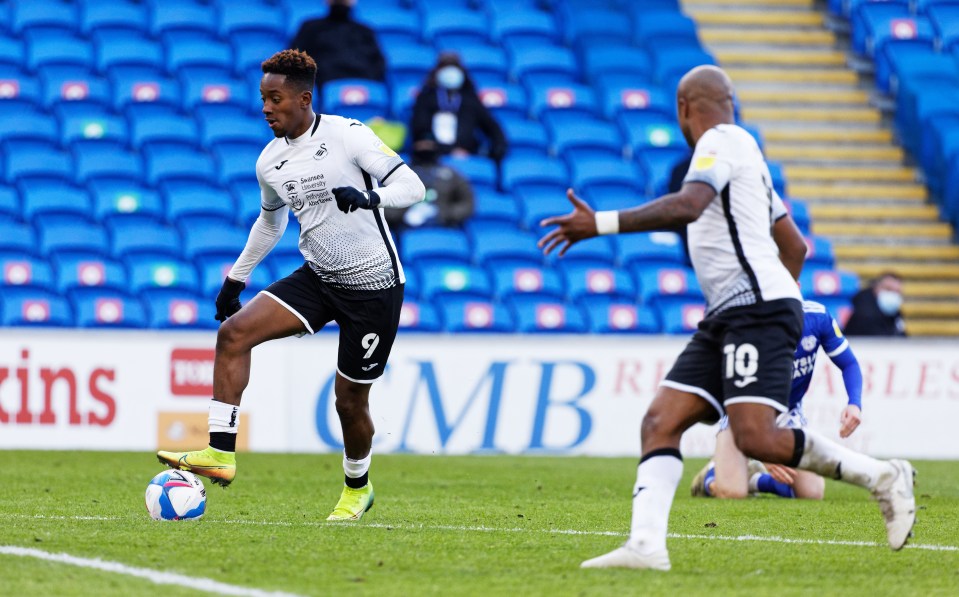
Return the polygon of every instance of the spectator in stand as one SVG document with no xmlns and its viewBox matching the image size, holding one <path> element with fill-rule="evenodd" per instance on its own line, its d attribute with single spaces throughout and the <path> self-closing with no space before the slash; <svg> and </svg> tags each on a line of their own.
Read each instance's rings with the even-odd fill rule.
<svg viewBox="0 0 959 597">
<path fill-rule="evenodd" d="M 461 156 L 478 153 L 483 143 L 483 137 L 488 142 L 488 156 L 499 163 L 507 151 L 507 142 L 501 128 L 490 112 L 483 104 L 471 79 L 458 54 L 444 51 L 440 56 L 437 63 L 429 74 L 414 104 L 411 125 L 413 143 L 426 140 L 435 142 L 439 155 L 451 154 Z"/>
<path fill-rule="evenodd" d="M 355 78 L 384 81 L 386 69 L 385 60 L 378 44 L 375 33 L 372 29 L 353 20 L 351 13 L 356 0 L 328 0 L 329 12 L 326 17 L 303 22 L 290 44 L 290 48 L 304 50 L 317 63 L 316 86 L 320 90 L 327 81 L 348 78 Z"/>
<path fill-rule="evenodd" d="M 859 291 L 852 299 L 852 312 L 843 332 L 850 336 L 906 336 L 905 325 L 901 311 L 902 299 L 902 278 L 893 272 L 885 272 L 871 282 L 870 286 Z"/>
<path fill-rule="evenodd" d="M 474 208 L 474 194 L 470 182 L 454 168 L 439 161 L 435 143 L 426 139 L 415 144 L 413 148 L 411 167 L 423 182 L 426 188 L 426 197 L 424 201 L 411 207 L 385 210 L 386 218 L 391 229 L 395 231 L 429 225 L 435 225 L 447 227 L 459 227 L 472 215 Z"/>
</svg>

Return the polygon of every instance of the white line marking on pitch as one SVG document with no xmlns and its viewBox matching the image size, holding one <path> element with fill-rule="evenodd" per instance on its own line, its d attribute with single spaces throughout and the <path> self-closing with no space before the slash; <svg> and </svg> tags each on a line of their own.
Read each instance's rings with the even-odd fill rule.
<svg viewBox="0 0 959 597">
<path fill-rule="evenodd" d="M 145 568 L 133 567 L 117 562 L 79 557 L 64 553 L 52 553 L 36 549 L 13 546 L 0 546 L 0 554 L 32 558 L 142 578 L 161 585 L 175 585 L 195 590 L 224 595 L 247 597 L 299 597 L 293 594 L 280 592 L 272 592 L 232 585 L 206 578 L 199 578 Z"/>
<path fill-rule="evenodd" d="M 370 523 L 334 523 L 323 521 L 305 521 L 296 523 L 284 521 L 228 520 L 206 518 L 204 523 L 262 526 L 298 527 L 305 526 L 317 527 L 348 526 L 356 528 L 365 528 L 411 530 L 430 530 L 464 532 L 538 533 L 564 535 L 625 537 L 627 533 L 612 531 L 599 531 L 560 529 L 535 529 L 516 527 L 508 528 L 475 526 Z M 732 542 L 762 542 L 807 545 L 825 545 L 863 547 L 888 547 L 885 543 L 861 541 L 798 539 L 775 536 L 741 535 L 737 536 L 669 533 L 668 537 L 678 539 L 727 541 Z M 97 521 L 129 521 L 130 517 L 71 516 L 23 515 L 4 515 L 0 514 L 0 518 Z M 959 546 L 928 544 L 907 544 L 904 548 L 935 551 L 959 552 Z"/>
</svg>

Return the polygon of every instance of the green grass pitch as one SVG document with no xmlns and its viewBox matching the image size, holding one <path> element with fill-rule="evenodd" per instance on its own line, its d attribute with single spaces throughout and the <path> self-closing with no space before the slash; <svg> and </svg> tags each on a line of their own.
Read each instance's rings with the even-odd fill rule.
<svg viewBox="0 0 959 597">
<path fill-rule="evenodd" d="M 340 455 L 240 454 L 237 480 L 226 490 L 208 484 L 207 514 L 199 521 L 155 522 L 146 513 L 142 500 L 147 481 L 162 468 L 150 453 L 6 452 L 0 474 L 0 547 L 22 547 L 153 570 L 226 583 L 255 594 L 278 592 L 300 595 L 523 595 L 776 595 L 923 595 L 959 595 L 959 462 L 917 462 L 919 519 L 911 546 L 896 554 L 887 549 L 881 515 L 865 491 L 830 481 L 824 503 L 766 498 L 727 502 L 689 498 L 688 482 L 704 461 L 688 460 L 669 523 L 672 572 L 579 570 L 580 562 L 620 545 L 628 528 L 636 459 L 487 456 L 463 457 L 394 455 L 374 456 L 371 478 L 376 488 L 376 505 L 362 521 L 350 525 L 323 522 L 338 497 L 342 481 Z M 206 595 L 188 586 L 158 585 L 144 578 L 0 552 L 0 595 Z"/>
</svg>

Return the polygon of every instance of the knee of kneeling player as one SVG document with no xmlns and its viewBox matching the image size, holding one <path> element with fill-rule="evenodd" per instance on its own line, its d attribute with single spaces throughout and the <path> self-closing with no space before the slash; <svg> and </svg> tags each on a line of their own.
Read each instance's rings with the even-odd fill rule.
<svg viewBox="0 0 959 597">
<path fill-rule="evenodd" d="M 717 478 L 710 487 L 711 492 L 714 497 L 721 499 L 743 499 L 748 497 L 748 487 L 727 483 L 723 483 L 721 479 Z"/>
<path fill-rule="evenodd" d="M 825 479 L 817 475 L 810 474 L 808 479 L 803 479 L 794 485 L 794 489 L 796 493 L 796 497 L 801 499 L 820 500 L 824 499 L 825 487 Z"/>
</svg>

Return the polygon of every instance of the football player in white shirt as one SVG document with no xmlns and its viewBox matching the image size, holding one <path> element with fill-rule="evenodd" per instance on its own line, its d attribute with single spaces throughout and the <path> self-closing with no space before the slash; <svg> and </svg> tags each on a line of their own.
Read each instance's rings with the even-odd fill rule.
<svg viewBox="0 0 959 597">
<path fill-rule="evenodd" d="M 340 499 L 327 520 L 358 520 L 373 504 L 373 488 L 368 478 L 374 429 L 368 405 L 371 384 L 383 373 L 398 327 L 405 277 L 381 208 L 409 206 L 425 198 L 425 187 L 415 173 L 366 126 L 355 120 L 313 112 L 311 102 L 317 65 L 307 54 L 296 50 L 283 50 L 262 63 L 261 91 L 264 117 L 276 138 L 264 148 L 255 169 L 261 189 L 261 214 L 253 226 L 247 244 L 225 280 L 216 301 L 217 319 L 223 322 L 218 332 L 214 368 L 214 394 L 209 413 L 210 446 L 194 452 L 157 452 L 161 463 L 202 475 L 223 486 L 232 482 L 236 473 L 235 447 L 240 399 L 249 379 L 252 347 L 272 339 L 317 332 L 331 320 L 340 324 L 339 348 L 334 391 L 345 444 L 343 463 L 345 483 Z M 269 286 L 241 308 L 239 297 L 247 277 L 282 237 L 291 209 L 300 224 L 299 248 L 306 262 L 293 273 Z"/>
<path fill-rule="evenodd" d="M 915 519 L 914 470 L 906 460 L 880 461 L 849 450 L 811 430 L 778 428 L 775 418 L 787 409 L 793 369 L 793 354 L 802 330 L 801 295 L 780 257 L 771 233 L 774 195 L 767 166 L 755 140 L 743 129 L 735 125 L 732 83 L 724 71 L 714 66 L 699 66 L 684 75 L 677 90 L 678 123 L 695 154 L 681 190 L 635 208 L 596 213 L 569 189 L 568 197 L 575 209 L 570 214 L 544 219 L 542 226 L 556 226 L 539 243 L 546 254 L 557 248 L 562 256 L 577 241 L 599 235 L 687 227 L 691 260 L 707 302 L 707 315 L 659 388 L 643 420 L 641 430 L 642 452 L 633 493 L 632 521 L 629 539 L 621 548 L 582 563 L 585 568 L 623 567 L 668 570 L 670 565 L 666 544 L 668 516 L 684 464 L 678 447 L 684 430 L 699 422 L 712 422 L 727 414 L 737 446 L 747 457 L 810 471 L 868 488 L 878 501 L 886 523 L 889 546 L 899 551 L 910 536 Z"/>
</svg>

